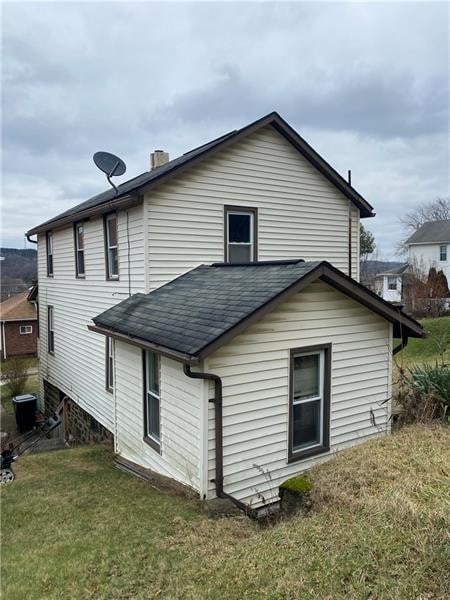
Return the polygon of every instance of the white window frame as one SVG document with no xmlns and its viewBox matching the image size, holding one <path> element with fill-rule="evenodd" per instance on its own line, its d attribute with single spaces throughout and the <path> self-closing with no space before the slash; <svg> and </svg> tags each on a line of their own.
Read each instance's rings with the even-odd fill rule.
<svg viewBox="0 0 450 600">
<path fill-rule="evenodd" d="M 54 354 L 55 350 L 54 329 L 54 307 L 48 304 L 47 309 L 47 338 L 48 353 Z"/>
<path fill-rule="evenodd" d="M 47 273 L 47 277 L 53 277 L 54 272 L 53 251 L 53 232 L 49 231 L 46 234 L 46 251 Z"/>
<path fill-rule="evenodd" d="M 118 215 L 114 212 L 106 215 L 105 220 L 105 243 L 106 275 L 108 280 L 115 280 L 119 279 L 119 266 L 118 243 Z M 109 222 L 114 218 L 116 222 L 116 235 L 117 241 L 116 245 L 110 245 Z M 117 273 L 112 273 L 112 267 L 113 262 L 111 259 L 111 250 L 116 250 L 117 258 Z"/>
<path fill-rule="evenodd" d="M 160 451 L 161 439 L 161 372 L 161 356 L 157 353 L 150 351 L 144 351 L 144 361 L 145 375 L 144 379 L 145 383 L 144 396 L 145 407 L 144 438 L 152 447 L 158 451 Z M 149 405 L 149 396 L 158 401 L 159 419 L 158 417 L 159 429 L 158 435 L 150 432 Z M 157 372 L 159 393 L 149 387 L 149 383 L 150 379 L 149 374 L 149 358 L 153 355 L 157 360 Z"/>
<path fill-rule="evenodd" d="M 114 348 L 115 350 L 114 339 L 111 337 L 107 336 L 106 339 L 106 390 L 112 392 L 114 391 Z"/>
<path fill-rule="evenodd" d="M 395 275 L 388 275 L 387 278 L 387 289 L 390 291 L 397 291 L 398 289 L 398 277 Z M 390 280 L 395 282 L 392 284 L 390 282 Z M 390 285 L 394 285 L 394 287 L 390 287 L 392 286 Z"/>
<path fill-rule="evenodd" d="M 21 325 L 19 328 L 19 334 L 21 335 L 25 335 L 32 334 L 33 330 L 33 327 L 30 325 L 25 326 Z"/>
<path fill-rule="evenodd" d="M 440 245 L 439 249 L 440 261 L 441 262 L 447 262 L 448 258 L 448 250 L 447 245 Z M 444 254 L 444 259 L 443 257 Z"/>
<path fill-rule="evenodd" d="M 300 453 L 323 445 L 324 431 L 323 433 L 324 423 L 324 394 L 325 372 L 325 350 L 319 350 L 315 351 L 296 352 L 292 355 L 293 365 L 294 363 L 294 359 L 304 356 L 308 356 L 319 355 L 319 371 L 318 375 L 319 379 L 319 396 L 295 400 L 294 389 L 292 391 L 292 397 L 291 401 L 293 406 L 319 401 L 319 424 L 320 428 L 319 435 L 319 442 L 299 447 L 294 445 L 293 432 L 293 427 L 292 430 L 292 439 L 291 441 L 293 454 Z"/>
<path fill-rule="evenodd" d="M 243 208 L 238 208 L 234 209 L 231 207 L 225 207 L 226 231 L 226 241 L 225 239 L 226 253 L 225 260 L 228 264 L 230 261 L 230 246 L 250 246 L 250 258 L 249 262 L 254 262 L 256 259 L 256 255 L 257 251 L 256 247 L 255 232 L 256 228 L 255 223 L 255 219 L 257 215 L 256 210 L 252 210 Z M 230 225 L 229 218 L 234 215 L 242 215 L 250 217 L 250 242 L 229 242 L 230 230 Z"/>
<path fill-rule="evenodd" d="M 84 222 L 79 222 L 75 224 L 74 232 L 75 234 L 75 257 L 76 277 L 85 278 L 85 250 L 84 227 Z M 83 245 L 82 249 L 79 246 L 79 237 L 78 232 L 80 227 L 82 229 Z M 79 255 L 82 254 L 83 258 L 83 271 L 80 270 L 80 264 Z"/>
</svg>

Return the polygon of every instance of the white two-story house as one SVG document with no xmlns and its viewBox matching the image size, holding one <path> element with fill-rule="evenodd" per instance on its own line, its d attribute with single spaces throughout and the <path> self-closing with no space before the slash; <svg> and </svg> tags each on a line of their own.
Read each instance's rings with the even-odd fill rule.
<svg viewBox="0 0 450 600">
<path fill-rule="evenodd" d="M 371 206 L 275 112 L 261 119 L 163 164 L 158 153 L 152 170 L 97 196 L 28 231 L 38 239 L 41 395 L 48 406 L 64 400 L 71 415 L 88 415 L 87 424 L 111 433 L 116 453 L 132 463 L 170 477 L 193 488 L 203 498 L 230 497 L 241 506 L 260 506 L 276 499 L 277 486 L 288 477 L 326 459 L 337 450 L 389 431 L 393 337 L 422 336 L 421 325 L 359 284 L 359 221 L 373 215 Z"/>
<path fill-rule="evenodd" d="M 450 220 L 443 220 L 441 221 L 433 221 L 427 222 L 420 226 L 414 234 L 409 237 L 405 244 L 408 251 L 408 262 L 413 266 L 427 275 L 431 267 L 435 267 L 437 271 L 441 270 L 450 282 Z"/>
</svg>

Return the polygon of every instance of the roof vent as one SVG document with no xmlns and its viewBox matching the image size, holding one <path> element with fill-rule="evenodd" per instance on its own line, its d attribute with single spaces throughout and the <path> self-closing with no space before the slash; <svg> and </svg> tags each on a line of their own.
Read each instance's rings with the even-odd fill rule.
<svg viewBox="0 0 450 600">
<path fill-rule="evenodd" d="M 169 162 L 169 153 L 166 152 L 162 150 L 155 150 L 155 151 L 151 153 L 150 160 L 150 170 L 154 170 L 159 167 Z"/>
</svg>

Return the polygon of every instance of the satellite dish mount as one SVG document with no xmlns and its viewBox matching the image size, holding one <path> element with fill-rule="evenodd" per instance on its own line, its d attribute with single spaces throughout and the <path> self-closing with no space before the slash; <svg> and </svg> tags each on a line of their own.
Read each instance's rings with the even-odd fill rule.
<svg viewBox="0 0 450 600">
<path fill-rule="evenodd" d="M 100 170 L 106 174 L 106 177 L 110 185 L 115 189 L 116 195 L 118 194 L 118 187 L 111 181 L 111 177 L 123 175 L 126 171 L 126 166 L 123 160 L 113 154 L 106 152 L 100 151 L 93 154 L 93 160 L 95 164 Z"/>
</svg>

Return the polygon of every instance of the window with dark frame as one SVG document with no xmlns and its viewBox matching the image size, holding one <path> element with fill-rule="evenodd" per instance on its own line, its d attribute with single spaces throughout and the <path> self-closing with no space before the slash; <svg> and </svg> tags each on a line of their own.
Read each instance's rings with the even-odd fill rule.
<svg viewBox="0 0 450 600">
<path fill-rule="evenodd" d="M 119 275 L 118 254 L 118 238 L 117 217 L 117 213 L 111 213 L 105 216 L 105 245 L 106 273 L 107 279 L 118 279 Z"/>
<path fill-rule="evenodd" d="M 394 291 L 398 289 L 397 278 L 397 276 L 388 276 L 387 280 L 388 290 L 392 290 Z"/>
<path fill-rule="evenodd" d="M 446 262 L 447 260 L 447 245 L 441 245 L 440 248 L 440 261 L 442 262 Z"/>
<path fill-rule="evenodd" d="M 160 451 L 160 356 L 156 353 L 149 351 L 144 351 L 144 439 L 155 449 Z"/>
<path fill-rule="evenodd" d="M 77 223 L 74 228 L 75 240 L 75 253 L 76 273 L 76 277 L 84 277 L 85 275 L 84 247 L 84 223 Z"/>
<path fill-rule="evenodd" d="M 330 385 L 330 346 L 299 349 L 291 351 L 290 379 L 290 421 L 289 460 L 296 460 L 324 452 L 329 449 L 329 417 Z"/>
<path fill-rule="evenodd" d="M 110 337 L 106 337 L 106 389 L 112 392 L 114 388 L 114 339 Z"/>
<path fill-rule="evenodd" d="M 47 232 L 46 235 L 46 245 L 47 267 L 47 276 L 51 277 L 52 275 L 53 277 L 53 233 L 51 232 Z"/>
<path fill-rule="evenodd" d="M 229 263 L 247 263 L 257 261 L 257 209 L 242 207 L 225 206 L 225 261 Z"/>
<path fill-rule="evenodd" d="M 19 331 L 20 335 L 23 335 L 32 334 L 32 326 L 20 326 Z"/>
<path fill-rule="evenodd" d="M 48 344 L 48 352 L 53 354 L 55 349 L 54 330 L 54 306 L 48 306 L 47 330 Z"/>
</svg>

